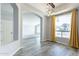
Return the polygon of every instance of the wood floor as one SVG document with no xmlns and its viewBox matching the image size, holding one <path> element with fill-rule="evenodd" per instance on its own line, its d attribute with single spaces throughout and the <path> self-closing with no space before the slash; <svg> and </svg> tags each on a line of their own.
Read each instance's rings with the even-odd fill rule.
<svg viewBox="0 0 79 59">
<path fill-rule="evenodd" d="M 64 45 L 59 43 L 49 42 L 40 42 L 40 39 L 38 38 L 33 38 L 31 39 L 24 39 L 23 41 L 23 45 L 24 47 L 17 52 L 14 56 L 79 56 L 79 49 L 70 48 L 70 47 Z"/>
</svg>

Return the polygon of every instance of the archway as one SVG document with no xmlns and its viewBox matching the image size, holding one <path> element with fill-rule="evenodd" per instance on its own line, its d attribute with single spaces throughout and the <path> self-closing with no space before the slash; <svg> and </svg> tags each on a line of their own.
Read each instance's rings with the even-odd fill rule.
<svg viewBox="0 0 79 59">
<path fill-rule="evenodd" d="M 23 19 L 22 24 L 22 45 L 25 46 L 28 44 L 26 43 L 31 44 L 29 43 L 34 43 L 34 42 L 39 45 L 42 38 L 42 16 L 41 18 L 38 14 L 34 13 L 29 12 L 31 13 L 26 13 L 22 14 L 22 21 Z"/>
</svg>

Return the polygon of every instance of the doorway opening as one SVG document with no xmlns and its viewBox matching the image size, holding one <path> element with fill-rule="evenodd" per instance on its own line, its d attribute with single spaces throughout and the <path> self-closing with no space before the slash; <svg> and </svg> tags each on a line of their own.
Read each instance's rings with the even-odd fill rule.
<svg viewBox="0 0 79 59">
<path fill-rule="evenodd" d="M 42 31 L 41 28 L 42 30 L 42 18 L 36 14 L 32 13 L 24 13 L 22 16 L 23 21 L 22 24 L 23 24 L 22 27 L 22 41 L 23 39 L 22 45 L 25 46 L 29 44 L 34 44 L 35 43 L 39 45 L 42 37 L 41 35 Z"/>
</svg>

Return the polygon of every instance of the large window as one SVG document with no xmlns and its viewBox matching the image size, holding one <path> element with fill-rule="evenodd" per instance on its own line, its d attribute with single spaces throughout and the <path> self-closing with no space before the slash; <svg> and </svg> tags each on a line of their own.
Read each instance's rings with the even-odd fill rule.
<svg viewBox="0 0 79 59">
<path fill-rule="evenodd" d="M 71 24 L 71 13 L 64 13 L 66 14 L 58 15 L 56 17 L 56 37 L 57 37 L 70 38 L 70 34 Z"/>
</svg>

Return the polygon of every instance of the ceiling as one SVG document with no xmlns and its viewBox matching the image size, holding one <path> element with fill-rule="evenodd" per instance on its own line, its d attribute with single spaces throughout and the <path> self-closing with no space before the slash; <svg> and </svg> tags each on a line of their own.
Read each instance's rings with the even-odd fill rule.
<svg viewBox="0 0 79 59">
<path fill-rule="evenodd" d="M 43 12 L 46 12 L 48 7 L 47 8 L 47 3 L 29 3 L 30 6 L 31 4 L 31 6 L 36 8 Z M 61 3 L 55 3 L 55 7 L 57 7 L 61 5 Z"/>
<path fill-rule="evenodd" d="M 47 3 L 30 3 L 27 5 L 29 5 L 37 9 L 47 15 L 48 7 L 47 8 Z M 61 5 L 63 4 L 60 3 L 55 3 L 55 6 L 56 8 L 60 6 Z"/>
<path fill-rule="evenodd" d="M 77 3 L 54 3 L 55 7 L 53 10 L 52 16 L 54 14 L 55 14 L 63 12 L 68 11 L 74 8 L 79 7 L 79 4 Z M 28 4 L 35 8 L 46 14 L 48 14 L 47 11 L 48 7 L 47 9 L 47 3 L 30 3 Z"/>
</svg>

